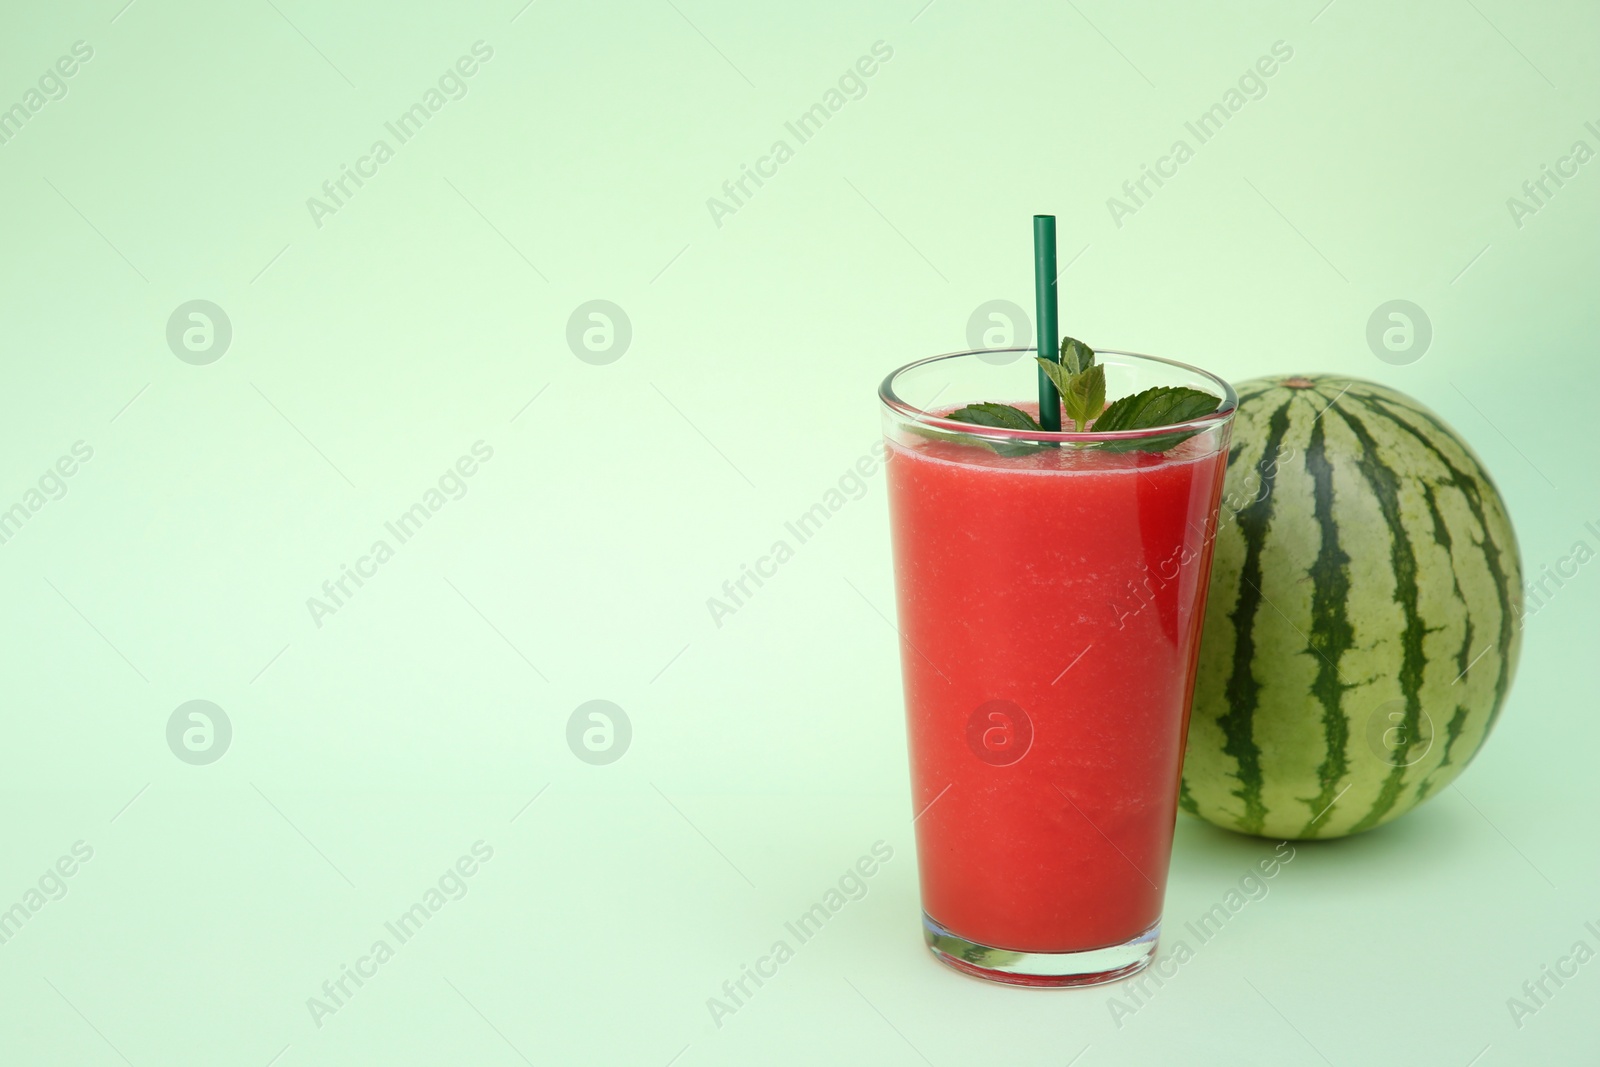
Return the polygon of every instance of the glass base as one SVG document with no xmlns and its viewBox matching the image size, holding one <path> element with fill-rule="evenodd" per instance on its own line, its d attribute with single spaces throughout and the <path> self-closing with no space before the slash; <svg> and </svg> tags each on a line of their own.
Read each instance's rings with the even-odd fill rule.
<svg viewBox="0 0 1600 1067">
<path fill-rule="evenodd" d="M 1050 953 L 1007 950 L 979 944 L 951 933 L 924 912 L 925 941 L 936 959 L 948 966 L 969 976 L 1005 984 L 1040 987 L 1089 986 L 1113 981 L 1135 974 L 1149 965 L 1155 955 L 1160 928 L 1159 920 L 1141 934 L 1123 944 L 1074 952 Z"/>
</svg>

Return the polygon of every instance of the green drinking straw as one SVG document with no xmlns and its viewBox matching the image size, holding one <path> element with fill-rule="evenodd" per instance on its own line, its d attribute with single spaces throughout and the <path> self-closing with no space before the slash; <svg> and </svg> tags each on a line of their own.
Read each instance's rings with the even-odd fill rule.
<svg viewBox="0 0 1600 1067">
<path fill-rule="evenodd" d="M 1059 362 L 1059 346 L 1056 253 L 1056 218 L 1050 215 L 1034 215 L 1033 220 L 1037 337 L 1037 352 L 1040 357 Z M 1042 368 L 1038 368 L 1039 421 L 1044 430 L 1053 432 L 1061 430 L 1060 399 L 1056 386 Z"/>
</svg>

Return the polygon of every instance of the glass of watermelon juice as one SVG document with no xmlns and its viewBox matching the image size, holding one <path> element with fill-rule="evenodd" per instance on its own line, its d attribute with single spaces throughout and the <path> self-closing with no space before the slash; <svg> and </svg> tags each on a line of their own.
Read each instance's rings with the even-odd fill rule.
<svg viewBox="0 0 1600 1067">
<path fill-rule="evenodd" d="M 970 402 L 1012 402 L 1033 388 L 1033 348 L 957 353 L 923 360 L 894 371 L 881 386 L 902 663 L 925 938 L 936 958 L 965 973 L 1005 983 L 1040 986 L 1089 985 L 1130 975 L 1150 963 L 1156 948 L 1180 787 L 1180 772 L 1235 397 L 1226 381 L 1190 366 L 1143 355 L 1101 352 L 1110 398 L 1157 386 L 1188 386 L 1218 395 L 1218 411 L 1180 426 L 1102 434 L 987 428 L 940 417 Z"/>
</svg>

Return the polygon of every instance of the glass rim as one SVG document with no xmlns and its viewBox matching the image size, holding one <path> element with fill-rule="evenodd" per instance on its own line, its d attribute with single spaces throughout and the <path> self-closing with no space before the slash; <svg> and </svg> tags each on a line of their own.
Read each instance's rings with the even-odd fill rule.
<svg viewBox="0 0 1600 1067">
<path fill-rule="evenodd" d="M 1188 421 L 1134 430 L 1095 432 L 1018 430 L 1000 427 L 985 427 L 937 416 L 904 401 L 895 392 L 895 381 L 906 373 L 945 360 L 1010 353 L 1036 353 L 1036 346 L 957 351 L 923 358 L 897 368 L 884 378 L 878 390 L 880 403 L 902 418 L 949 433 L 998 440 L 1080 443 L 1140 440 L 1169 434 L 1179 430 L 1201 431 L 1227 422 L 1237 411 L 1238 397 L 1231 384 L 1217 375 L 1187 363 L 1146 354 L 1111 350 L 1097 351 L 1096 356 L 1118 357 L 1161 364 L 1193 374 L 1214 384 L 1221 394 L 1221 403 L 1217 410 Z"/>
</svg>

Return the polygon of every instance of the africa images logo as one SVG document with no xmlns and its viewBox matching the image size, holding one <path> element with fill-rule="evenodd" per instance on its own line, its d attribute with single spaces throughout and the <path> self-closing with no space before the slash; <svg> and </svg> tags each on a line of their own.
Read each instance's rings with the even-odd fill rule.
<svg viewBox="0 0 1600 1067">
<path fill-rule="evenodd" d="M 494 48 L 481 39 L 471 45 L 471 55 L 462 55 L 438 77 L 436 84 L 426 89 L 420 97 L 391 121 L 386 121 L 383 126 L 395 144 L 383 137 L 374 140 L 366 153 L 358 157 L 353 165 L 341 164 L 339 174 L 323 183 L 320 196 L 307 197 L 306 205 L 312 222 L 319 231 L 325 224 L 325 217 L 336 215 L 368 181 L 376 177 L 380 168 L 395 157 L 397 148 L 411 141 L 434 116 L 442 111 L 448 102 L 463 100 L 469 93 L 469 82 L 494 55 Z"/>
<path fill-rule="evenodd" d="M 794 158 L 797 148 L 809 142 L 835 114 L 841 112 L 850 100 L 862 100 L 868 93 L 868 82 L 894 55 L 894 48 L 881 39 L 871 45 L 871 55 L 862 55 L 837 79 L 836 86 L 826 90 L 821 99 L 783 125 L 788 136 L 775 139 L 766 152 L 755 160 L 753 166 L 741 163 L 739 175 L 722 183 L 721 196 L 708 197 L 706 203 L 711 219 L 719 230 L 725 217 L 735 215 L 767 181 L 777 176 L 780 167 Z"/>
</svg>

